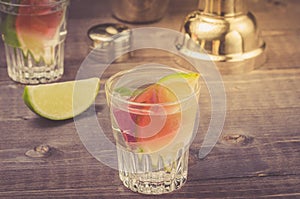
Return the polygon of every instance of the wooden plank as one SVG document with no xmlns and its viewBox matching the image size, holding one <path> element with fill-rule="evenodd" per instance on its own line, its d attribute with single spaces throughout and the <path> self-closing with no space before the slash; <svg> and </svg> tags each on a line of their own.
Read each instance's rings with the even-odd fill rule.
<svg viewBox="0 0 300 199">
<path fill-rule="evenodd" d="M 299 181 L 296 176 L 283 176 L 279 177 L 274 176 L 270 177 L 256 177 L 245 179 L 233 179 L 229 183 L 228 180 L 214 180 L 190 181 L 179 191 L 166 195 L 158 197 L 160 198 L 196 198 L 250 198 L 254 197 L 271 198 L 281 197 L 282 198 L 295 198 L 299 197 Z M 55 198 L 62 197 L 87 198 L 113 198 L 117 197 L 128 198 L 141 198 L 141 195 L 130 192 L 121 186 L 116 189 L 116 186 L 90 186 L 75 188 L 70 187 L 62 189 L 25 190 L 22 192 L 16 191 L 8 191 L 3 194 L 4 197 L 9 197 L 13 195 L 19 198 L 25 198 L 29 197 L 32 198 L 51 197 Z M 281 183 L 286 183 L 287 187 L 282 187 Z M 157 198 L 157 196 L 147 196 L 147 198 Z"/>
<path fill-rule="evenodd" d="M 30 186 L 38 190 L 44 187 L 48 189 L 57 189 L 61 188 L 61 180 L 64 179 L 63 183 L 68 186 L 78 186 L 78 190 L 82 190 L 83 186 L 92 187 L 96 185 L 100 187 L 103 186 L 102 182 L 106 183 L 105 178 L 109 178 L 106 174 L 113 175 L 114 182 L 118 180 L 116 172 L 104 166 L 92 158 L 85 150 L 78 139 L 72 122 L 63 122 L 59 124 L 38 118 L 36 118 L 28 124 L 21 121 L 14 122 L 7 131 L 5 142 L 1 142 L 1 149 L 0 154 L 1 160 L 2 179 L 5 179 L 5 184 L 0 187 L 3 189 L 4 193 L 9 190 L 20 189 L 20 191 L 30 190 Z M 226 179 L 230 181 L 234 178 L 242 179 L 251 177 L 272 176 L 290 176 L 299 175 L 300 162 L 299 149 L 300 138 L 295 126 L 289 125 L 294 132 L 289 130 L 283 131 L 275 125 L 274 128 L 280 132 L 277 132 L 262 124 L 256 123 L 257 128 L 252 127 L 252 132 L 248 134 L 240 129 L 236 131 L 232 130 L 232 125 L 228 134 L 236 134 L 250 136 L 255 140 L 245 145 L 233 144 L 229 141 L 224 139 L 228 133 L 225 134 L 209 156 L 203 160 L 196 158 L 202 141 L 200 137 L 197 137 L 191 149 L 190 167 L 190 175 L 191 181 L 203 181 L 213 179 Z M 54 148 L 56 152 L 48 158 L 36 159 L 29 158 L 24 155 L 27 151 L 42 143 L 45 143 Z M 22 174 L 22 178 L 18 178 L 19 182 L 13 177 Z M 77 183 L 84 180 L 84 186 Z M 1 122 L 1 126 L 8 126 L 6 123 Z M 95 171 L 100 172 L 95 176 Z M 276 133 L 276 137 L 270 135 Z M 86 171 L 87 167 L 91 173 Z M 298 120 L 293 120 L 296 124 Z M 27 128 L 27 132 L 22 131 Z M 226 133 L 227 128 L 223 129 Z M 261 115 L 262 118 L 267 115 Z"/>
</svg>

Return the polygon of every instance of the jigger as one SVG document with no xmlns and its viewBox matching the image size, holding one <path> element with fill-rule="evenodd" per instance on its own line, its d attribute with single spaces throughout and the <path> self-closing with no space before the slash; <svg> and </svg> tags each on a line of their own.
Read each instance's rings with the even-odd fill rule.
<svg viewBox="0 0 300 199">
<path fill-rule="evenodd" d="M 247 10 L 246 0 L 200 0 L 198 6 L 198 10 L 194 11 L 187 15 L 181 28 L 181 32 L 185 33 L 183 37 L 177 41 L 176 46 L 183 54 L 205 61 L 212 61 L 215 63 L 222 74 L 235 74 L 248 72 L 259 67 L 264 63 L 266 58 L 265 53 L 266 43 L 261 39 L 255 16 Z"/>
</svg>

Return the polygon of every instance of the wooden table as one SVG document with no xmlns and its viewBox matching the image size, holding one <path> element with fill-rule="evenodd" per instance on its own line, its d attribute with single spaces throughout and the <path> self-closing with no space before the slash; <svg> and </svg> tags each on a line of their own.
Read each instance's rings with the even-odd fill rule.
<svg viewBox="0 0 300 199">
<path fill-rule="evenodd" d="M 223 76 L 227 97 L 227 113 L 224 128 L 218 142 L 210 154 L 205 159 L 199 159 L 197 155 L 203 139 L 203 134 L 197 135 L 191 147 L 188 181 L 183 188 L 176 192 L 158 197 L 150 196 L 146 198 L 300 198 L 300 60 L 300 1 L 292 0 L 249 0 L 249 9 L 255 14 L 264 39 L 267 44 L 267 62 L 260 68 L 247 74 Z M 116 170 L 111 169 L 95 159 L 86 150 L 79 138 L 73 120 L 57 122 L 46 120 L 32 113 L 23 103 L 22 96 L 24 85 L 13 82 L 8 78 L 4 55 L 4 48 L 1 42 L 0 87 L 0 198 L 61 198 L 140 198 L 144 197 L 126 189 L 121 183 Z M 112 22 L 118 22 L 111 15 L 109 1 L 101 0 L 72 0 L 69 12 L 68 34 L 65 51 L 65 74 L 61 81 L 73 80 L 79 67 L 89 51 L 89 42 L 86 32 L 90 27 L 99 23 Z M 179 31 L 181 21 L 185 15 L 196 8 L 197 2 L 191 0 L 185 1 L 173 0 L 168 13 L 160 22 L 144 25 L 128 25 L 132 27 L 163 27 Z M 139 64 L 143 61 L 152 61 L 166 63 L 175 63 L 171 56 L 158 53 L 148 53 L 142 52 L 132 59 L 131 64 Z M 209 123 L 209 108 L 204 106 L 209 104 L 209 94 L 201 94 L 203 109 L 200 131 L 206 131 Z M 96 99 L 96 110 L 100 121 L 109 122 L 101 113 L 106 101 Z M 47 150 L 38 146 L 50 146 L 50 154 L 39 157 L 30 157 L 33 149 L 37 147 L 41 154 Z M 122 64 L 113 64 L 112 68 L 116 71 L 122 69 Z M 100 82 L 105 82 L 105 76 Z"/>
</svg>

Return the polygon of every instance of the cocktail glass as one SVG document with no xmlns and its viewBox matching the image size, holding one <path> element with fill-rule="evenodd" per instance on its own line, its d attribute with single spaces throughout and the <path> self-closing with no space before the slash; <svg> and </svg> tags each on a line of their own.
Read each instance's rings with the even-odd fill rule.
<svg viewBox="0 0 300 199">
<path fill-rule="evenodd" d="M 67 34 L 66 25 L 66 15 L 69 2 L 68 0 L 0 0 L 1 26 L 1 32 L 4 43 L 5 49 L 8 74 L 11 79 L 17 82 L 28 84 L 32 84 L 52 82 L 58 79 L 63 75 L 64 69 L 64 42 Z"/>
<path fill-rule="evenodd" d="M 198 130 L 199 112 L 198 106 L 199 86 L 199 75 L 197 74 L 161 66 L 155 66 L 148 65 L 121 72 L 114 75 L 108 79 L 105 86 L 107 101 L 110 108 L 110 114 L 113 132 L 116 142 L 118 159 L 119 177 L 125 186 L 135 192 L 146 194 L 163 194 L 179 189 L 187 181 L 189 147 L 195 134 Z"/>
</svg>

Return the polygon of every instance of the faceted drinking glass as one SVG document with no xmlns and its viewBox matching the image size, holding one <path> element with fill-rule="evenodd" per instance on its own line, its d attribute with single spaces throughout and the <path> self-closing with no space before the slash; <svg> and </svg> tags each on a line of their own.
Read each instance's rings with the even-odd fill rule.
<svg viewBox="0 0 300 199">
<path fill-rule="evenodd" d="M 108 79 L 105 86 L 107 101 L 110 111 L 110 115 L 114 137 L 116 142 L 118 159 L 119 176 L 124 185 L 133 191 L 145 194 L 164 194 L 179 189 L 187 181 L 189 147 L 198 128 L 199 118 L 198 102 L 199 90 L 198 79 L 193 78 L 194 82 L 193 86 L 190 85 L 190 79 L 184 77 L 190 77 L 186 71 L 159 66 L 148 66 L 144 67 L 137 67 L 133 69 L 119 72 Z"/>
<path fill-rule="evenodd" d="M 14 81 L 26 84 L 48 83 L 59 79 L 63 75 L 64 69 L 64 43 L 67 32 L 66 28 L 67 8 L 69 4 L 69 0 L 0 0 L 1 26 L 1 33 L 5 48 L 6 61 L 9 77 Z"/>
</svg>

